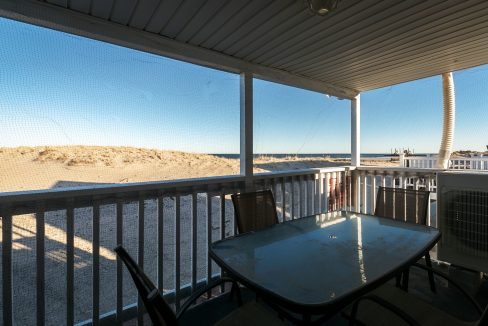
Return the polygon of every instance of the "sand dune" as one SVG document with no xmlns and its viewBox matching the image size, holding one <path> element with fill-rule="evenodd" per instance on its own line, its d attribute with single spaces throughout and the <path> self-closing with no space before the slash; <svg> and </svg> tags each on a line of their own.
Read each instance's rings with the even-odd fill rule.
<svg viewBox="0 0 488 326">
<path fill-rule="evenodd" d="M 239 160 L 223 158 L 213 155 L 128 147 L 86 146 L 41 146 L 34 147 L 0 148 L 0 191 L 12 191 L 42 189 L 57 187 L 68 187 L 93 183 L 125 183 L 176 179 L 239 174 Z M 302 158 L 296 157 L 279 158 L 262 156 L 254 160 L 254 172 L 260 172 L 337 166 L 350 164 L 348 159 L 336 159 L 320 157 Z M 382 165 L 386 162 L 376 162 Z"/>
</svg>

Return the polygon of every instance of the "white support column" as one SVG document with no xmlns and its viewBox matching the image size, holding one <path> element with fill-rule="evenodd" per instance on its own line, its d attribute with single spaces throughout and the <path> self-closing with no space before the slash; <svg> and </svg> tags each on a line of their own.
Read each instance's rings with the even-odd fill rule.
<svg viewBox="0 0 488 326">
<path fill-rule="evenodd" d="M 252 73 L 240 73 L 240 174 L 247 177 L 251 177 L 253 174 L 253 78 Z"/>
<path fill-rule="evenodd" d="M 360 166 L 360 95 L 358 94 L 355 98 L 351 100 L 351 166 Z"/>
</svg>

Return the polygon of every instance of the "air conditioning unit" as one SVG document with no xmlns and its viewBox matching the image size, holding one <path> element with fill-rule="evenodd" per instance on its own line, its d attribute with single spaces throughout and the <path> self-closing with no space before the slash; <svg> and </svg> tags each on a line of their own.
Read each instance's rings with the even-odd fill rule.
<svg viewBox="0 0 488 326">
<path fill-rule="evenodd" d="M 438 246 L 438 259 L 456 265 L 477 271 L 488 273 L 488 173 L 468 172 L 443 172 L 437 174 L 437 211 L 438 225 L 442 233 L 442 237 Z"/>
</svg>

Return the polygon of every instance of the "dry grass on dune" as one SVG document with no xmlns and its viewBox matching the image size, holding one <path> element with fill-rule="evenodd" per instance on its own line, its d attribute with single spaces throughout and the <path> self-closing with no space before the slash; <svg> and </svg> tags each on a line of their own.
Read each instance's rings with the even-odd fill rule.
<svg viewBox="0 0 488 326">
<path fill-rule="evenodd" d="M 167 180 L 239 174 L 239 160 L 220 157 L 214 155 L 129 147 L 101 146 L 40 146 L 34 147 L 0 148 L 0 191 L 11 191 L 41 189 L 105 183 L 123 183 Z M 262 156 L 254 159 L 254 171 L 259 172 L 331 167 L 349 165 L 349 159 L 332 158 L 321 156 L 304 158 L 295 156 L 280 158 L 269 156 Z M 369 162 L 364 165 L 381 165 L 392 164 L 385 161 L 379 162 Z"/>
<path fill-rule="evenodd" d="M 239 161 L 205 154 L 126 147 L 90 146 L 43 146 L 36 147 L 0 148 L 0 191 L 12 191 L 76 186 L 91 183 L 123 183 L 165 180 L 235 174 L 239 172 Z"/>
<path fill-rule="evenodd" d="M 159 165 L 178 164 L 184 164 L 188 165 L 199 164 L 206 161 L 216 164 L 232 165 L 230 160 L 211 155 L 191 153 L 175 151 L 168 151 L 129 147 L 86 146 L 57 146 L 55 147 L 44 147 L 39 151 L 35 161 L 42 162 L 56 162 L 64 164 L 68 166 L 107 166 L 111 167 L 118 166 L 124 166 L 134 164 L 155 164 Z"/>
</svg>

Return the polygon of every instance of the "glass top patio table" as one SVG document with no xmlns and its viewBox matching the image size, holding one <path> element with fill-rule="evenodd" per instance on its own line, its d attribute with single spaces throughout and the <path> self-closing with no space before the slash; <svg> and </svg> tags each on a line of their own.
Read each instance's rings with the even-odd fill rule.
<svg viewBox="0 0 488 326">
<path fill-rule="evenodd" d="M 336 313 L 359 296 L 382 284 L 422 257 L 425 252 L 433 247 L 440 237 L 440 231 L 434 228 L 363 214 L 344 212 L 334 212 L 302 218 L 282 223 L 260 231 L 240 235 L 215 242 L 209 250 L 212 258 L 235 279 L 265 297 L 293 311 L 307 315 L 314 314 L 331 314 Z"/>
</svg>

